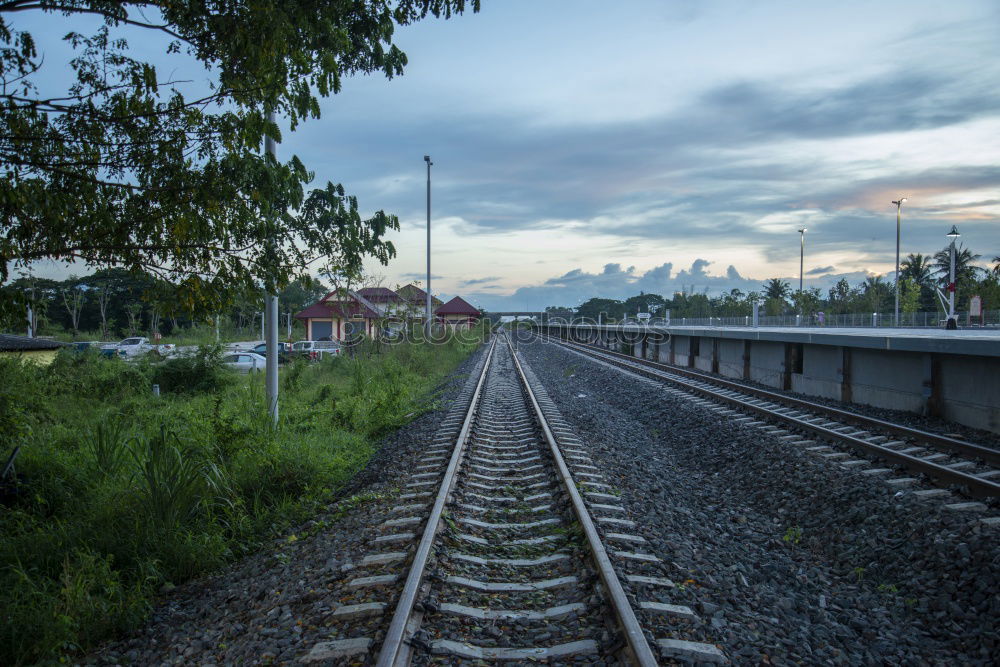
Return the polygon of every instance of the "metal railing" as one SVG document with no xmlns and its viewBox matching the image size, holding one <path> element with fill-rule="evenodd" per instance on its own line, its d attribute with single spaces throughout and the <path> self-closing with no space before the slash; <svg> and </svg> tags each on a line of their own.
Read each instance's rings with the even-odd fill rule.
<svg viewBox="0 0 1000 667">
<path fill-rule="evenodd" d="M 901 313 L 898 323 L 892 312 L 885 313 L 871 312 L 865 313 L 798 315 L 760 316 L 756 324 L 761 327 L 793 327 L 912 328 L 945 328 L 946 316 L 940 312 Z M 723 317 L 687 317 L 655 318 L 643 321 L 650 326 L 698 326 L 721 327 L 747 327 L 755 325 L 751 315 Z M 991 329 L 1000 328 L 1000 310 L 986 310 L 981 317 L 969 318 L 967 311 L 957 313 L 959 328 L 984 328 Z M 582 318 L 573 318 L 572 324 L 594 324 L 595 322 Z M 604 323 L 639 324 L 634 319 L 616 323 L 602 317 Z M 570 320 L 550 319 L 551 324 L 570 324 Z"/>
</svg>

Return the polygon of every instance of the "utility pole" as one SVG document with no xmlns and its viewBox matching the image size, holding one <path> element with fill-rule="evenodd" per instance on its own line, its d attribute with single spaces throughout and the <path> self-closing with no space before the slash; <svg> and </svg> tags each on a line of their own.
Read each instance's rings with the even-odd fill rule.
<svg viewBox="0 0 1000 667">
<path fill-rule="evenodd" d="M 277 425 L 279 416 L 278 405 L 278 300 L 277 294 L 269 294 L 265 292 L 266 348 L 265 382 L 269 413 L 272 419 L 273 424 Z M 266 152 L 277 162 L 275 137 L 267 136 L 265 142 Z M 276 122 L 275 112 L 269 111 L 267 120 L 272 124 Z M 269 261 L 275 261 L 275 254 L 272 239 Z M 271 214 L 277 214 L 276 210 Z"/>
<path fill-rule="evenodd" d="M 896 250 L 895 263 L 894 286 L 895 299 L 894 312 L 895 321 L 894 326 L 899 327 L 899 287 L 900 253 L 900 237 L 901 215 L 901 206 L 908 198 L 902 197 L 898 200 L 891 201 L 897 206 L 896 231 Z"/>
<path fill-rule="evenodd" d="M 430 338 L 432 323 L 431 269 L 431 167 L 433 164 L 429 155 L 423 156 L 427 166 L 426 200 L 427 214 L 427 279 L 426 302 L 426 338 Z"/>
</svg>

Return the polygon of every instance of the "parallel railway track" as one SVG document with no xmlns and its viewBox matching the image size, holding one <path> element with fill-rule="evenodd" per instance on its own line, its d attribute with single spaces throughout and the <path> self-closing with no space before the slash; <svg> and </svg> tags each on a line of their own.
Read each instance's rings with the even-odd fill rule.
<svg viewBox="0 0 1000 667">
<path fill-rule="evenodd" d="M 416 645 L 427 653 L 470 660 L 522 661 L 571 659 L 577 655 L 602 655 L 612 634 L 605 620 L 609 610 L 621 659 L 638 665 L 657 664 L 565 460 L 505 336 L 500 336 L 492 347 L 470 409 L 448 463 L 376 664 L 386 666 L 411 663 Z M 482 636 L 484 627 L 502 623 L 505 642 L 498 642 L 498 631 Z M 588 604 L 599 589 L 601 604 Z M 448 541 L 430 564 L 443 537 Z M 571 617 L 575 623 L 553 623 Z M 561 495 L 570 499 L 565 508 Z"/>
<path fill-rule="evenodd" d="M 794 431 L 852 450 L 857 453 L 906 467 L 910 471 L 924 475 L 938 484 L 959 486 L 972 496 L 983 498 L 1000 498 L 1000 450 L 929 432 L 736 382 L 705 373 L 636 357 L 595 346 L 538 333 L 543 340 L 560 344 L 577 353 L 676 387 L 683 391 L 724 405 L 731 410 L 729 416 L 739 413 L 781 424 Z M 842 458 L 844 454 L 835 451 L 822 453 L 828 458 Z M 889 473 L 886 468 L 869 468 L 868 474 Z M 853 460 L 842 464 L 861 465 L 868 462 Z M 912 483 L 914 479 L 904 478 L 896 484 Z M 822 452 L 826 445 L 815 445 L 814 451 Z"/>
</svg>

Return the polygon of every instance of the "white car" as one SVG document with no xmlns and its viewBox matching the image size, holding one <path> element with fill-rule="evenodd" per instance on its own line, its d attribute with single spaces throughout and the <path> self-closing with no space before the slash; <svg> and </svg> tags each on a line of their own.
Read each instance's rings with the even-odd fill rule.
<svg viewBox="0 0 1000 667">
<path fill-rule="evenodd" d="M 337 341 L 299 341 L 292 344 L 291 353 L 294 355 L 304 356 L 309 359 L 314 360 L 322 359 L 325 355 L 337 355 L 341 353 L 341 344 Z"/>
<path fill-rule="evenodd" d="M 240 352 L 238 353 L 228 354 L 222 357 L 222 363 L 229 367 L 242 372 L 263 371 L 266 365 L 266 358 L 253 352 Z"/>
</svg>

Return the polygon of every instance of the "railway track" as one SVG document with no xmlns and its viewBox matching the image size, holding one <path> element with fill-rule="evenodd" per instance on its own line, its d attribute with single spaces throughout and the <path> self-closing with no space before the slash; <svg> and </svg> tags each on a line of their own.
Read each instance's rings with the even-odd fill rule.
<svg viewBox="0 0 1000 667">
<path fill-rule="evenodd" d="M 376 665 L 517 663 L 657 665 L 659 657 L 685 656 L 701 662 L 726 663 L 725 655 L 690 631 L 695 614 L 690 608 L 668 603 L 673 583 L 665 576 L 667 564 L 655 555 L 641 552 L 644 543 L 609 485 L 528 368 L 523 367 L 505 334 L 495 336 L 477 379 L 470 379 L 462 413 L 450 412 L 437 436 L 418 462 L 403 493 L 362 564 L 377 570 L 352 582 L 357 589 L 380 587 L 384 598 L 395 583 L 402 583 L 393 606 L 379 602 L 343 605 L 335 613 L 349 622 L 355 616 L 392 611 L 380 645 L 372 638 L 345 639 L 317 646 L 307 663 L 335 658 Z"/>
<path fill-rule="evenodd" d="M 667 382 L 672 389 L 704 401 L 730 420 L 761 425 L 760 420 L 779 425 L 791 431 L 779 437 L 847 467 L 855 467 L 868 475 L 887 475 L 892 472 L 890 468 L 874 467 L 868 459 L 852 458 L 851 452 L 901 466 L 925 476 L 941 486 L 957 486 L 970 495 L 980 498 L 1000 498 L 1000 450 L 925 431 L 747 385 L 696 371 L 634 357 L 588 344 L 565 340 L 539 333 L 542 339 L 562 345 L 577 353 L 659 382 Z M 916 483 L 919 479 L 912 477 L 888 479 L 890 485 L 901 487 Z M 913 492 L 926 497 L 948 494 L 944 488 Z M 953 509 L 974 509 L 982 506 L 978 503 L 955 503 Z"/>
</svg>

